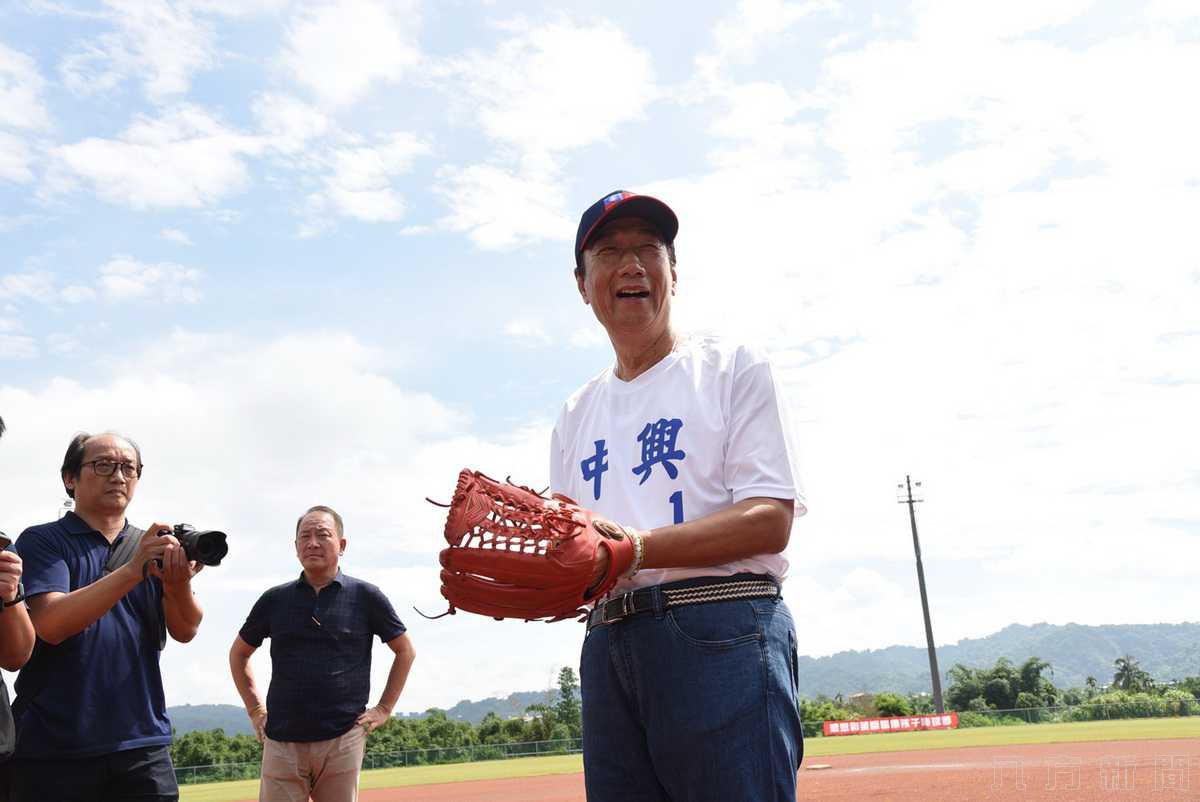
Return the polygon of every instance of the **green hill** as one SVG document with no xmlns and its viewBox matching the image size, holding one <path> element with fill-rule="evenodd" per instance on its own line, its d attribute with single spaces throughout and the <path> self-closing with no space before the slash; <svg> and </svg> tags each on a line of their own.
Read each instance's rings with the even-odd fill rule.
<svg viewBox="0 0 1200 802">
<path fill-rule="evenodd" d="M 244 734 L 248 735 L 253 734 L 245 711 L 240 706 L 221 704 L 205 704 L 201 705 L 187 705 L 168 707 L 167 713 L 177 736 L 196 730 L 222 729 L 227 735 Z"/>
<path fill-rule="evenodd" d="M 1143 669 L 1160 681 L 1200 675 L 1200 623 L 1086 626 L 1077 624 L 1055 625 L 1042 623 L 1029 626 L 1013 624 L 985 638 L 967 639 L 938 647 L 938 662 L 944 685 L 946 672 L 957 662 L 974 668 L 991 667 L 1001 656 L 1018 663 L 1035 655 L 1051 663 L 1053 673 L 1047 677 L 1061 688 L 1082 686 L 1089 674 L 1105 685 L 1112 680 L 1114 659 L 1129 653 L 1138 659 Z M 801 693 L 807 697 L 887 690 L 908 693 L 930 690 L 927 650 L 923 647 L 895 646 L 877 650 L 842 652 L 822 658 L 800 657 L 799 676 Z"/>
</svg>

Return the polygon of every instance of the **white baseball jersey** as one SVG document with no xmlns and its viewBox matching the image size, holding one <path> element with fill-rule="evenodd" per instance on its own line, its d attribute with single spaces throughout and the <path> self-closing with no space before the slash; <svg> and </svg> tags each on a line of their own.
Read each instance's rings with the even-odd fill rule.
<svg viewBox="0 0 1200 802">
<path fill-rule="evenodd" d="M 627 383 L 617 378 L 609 367 L 570 396 L 554 428 L 551 447 L 551 488 L 618 522 L 644 530 L 702 517 L 752 496 L 793 500 L 795 517 L 806 513 L 790 426 L 768 359 L 754 350 L 707 336 L 683 337 L 675 349 L 647 371 Z M 761 554 L 718 566 L 644 570 L 617 585 L 616 592 L 699 576 L 722 576 L 746 572 L 785 577 L 788 563 L 782 554 Z"/>
</svg>

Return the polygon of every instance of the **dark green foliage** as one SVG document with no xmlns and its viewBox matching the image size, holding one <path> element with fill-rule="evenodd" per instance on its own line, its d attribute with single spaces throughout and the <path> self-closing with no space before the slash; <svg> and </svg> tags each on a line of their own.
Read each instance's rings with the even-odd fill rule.
<svg viewBox="0 0 1200 802">
<path fill-rule="evenodd" d="M 1139 661 L 1130 655 L 1125 655 L 1116 659 L 1113 664 L 1115 672 L 1113 678 L 1113 686 L 1120 690 L 1133 692 L 1151 690 L 1153 686 L 1153 680 L 1150 674 L 1141 668 Z"/>
<path fill-rule="evenodd" d="M 913 706 L 909 699 L 894 693 L 886 692 L 877 693 L 874 699 L 874 706 L 879 715 L 884 717 L 901 716 L 910 716 L 914 714 Z"/>
<path fill-rule="evenodd" d="M 823 732 L 822 723 L 827 720 L 856 720 L 861 718 L 861 714 L 857 711 L 840 705 L 834 701 L 827 698 L 819 698 L 814 701 L 801 699 L 799 703 L 799 710 L 805 737 L 815 737 Z"/>
<path fill-rule="evenodd" d="M 569 667 L 562 667 L 559 676 L 559 697 L 555 709 L 559 723 L 566 728 L 567 733 L 566 737 L 580 737 L 582 729 L 581 722 L 581 709 L 579 697 L 579 685 L 574 670 Z"/>
<path fill-rule="evenodd" d="M 944 696 L 950 709 L 980 711 L 1047 707 L 1059 704 L 1063 693 L 1041 674 L 1052 668 L 1048 662 L 1035 656 L 1027 658 L 1018 668 L 1006 658 L 999 658 L 993 667 L 976 669 L 956 663 L 948 673 L 951 685 Z"/>
</svg>

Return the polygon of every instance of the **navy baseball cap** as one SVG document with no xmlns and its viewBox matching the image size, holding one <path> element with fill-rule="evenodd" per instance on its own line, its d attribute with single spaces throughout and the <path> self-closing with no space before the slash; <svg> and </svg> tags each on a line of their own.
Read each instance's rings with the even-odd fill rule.
<svg viewBox="0 0 1200 802">
<path fill-rule="evenodd" d="M 667 245 L 672 244 L 678 231 L 679 224 L 675 213 L 663 202 L 655 198 L 622 190 L 608 194 L 588 208 L 582 215 L 577 232 L 575 247 L 575 256 L 577 267 L 582 267 L 582 254 L 592 236 L 604 223 L 617 218 L 636 217 L 649 221 L 658 229 Z"/>
</svg>

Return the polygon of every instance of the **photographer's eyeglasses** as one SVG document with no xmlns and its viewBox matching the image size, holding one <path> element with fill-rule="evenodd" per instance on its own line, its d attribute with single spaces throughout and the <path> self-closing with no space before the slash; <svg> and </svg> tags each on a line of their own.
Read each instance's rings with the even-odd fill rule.
<svg viewBox="0 0 1200 802">
<path fill-rule="evenodd" d="M 81 463 L 81 467 L 91 465 L 94 471 L 98 476 L 105 477 L 111 476 L 119 467 L 122 474 L 127 480 L 140 477 L 144 466 L 134 464 L 127 462 L 117 462 L 105 459 L 98 459 Z"/>
</svg>

